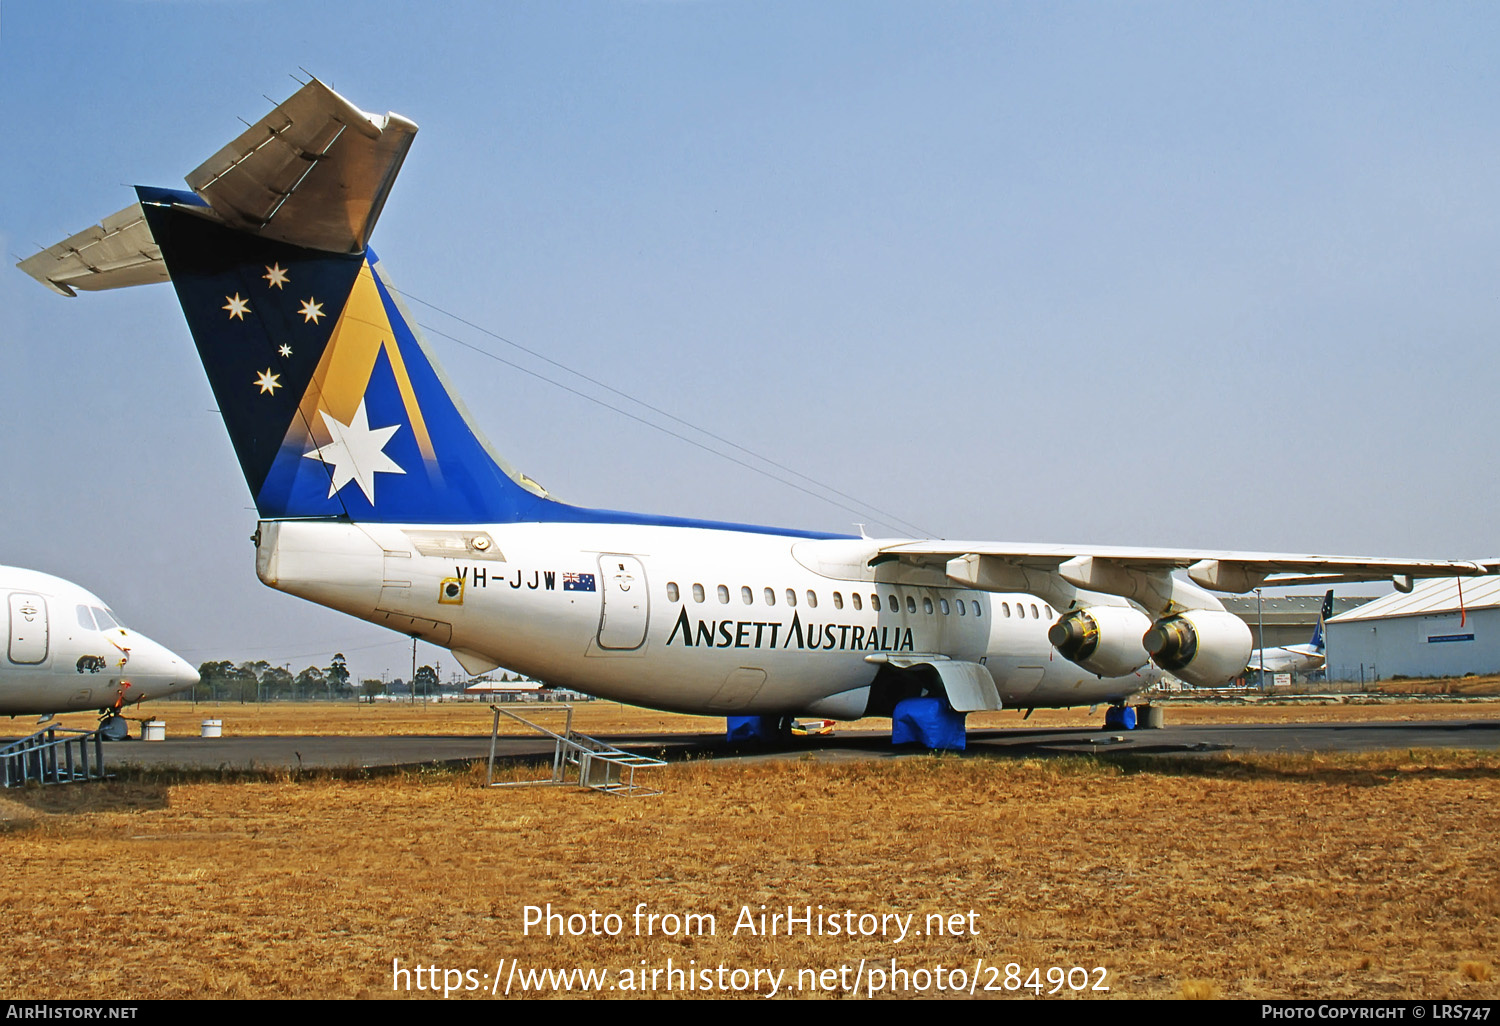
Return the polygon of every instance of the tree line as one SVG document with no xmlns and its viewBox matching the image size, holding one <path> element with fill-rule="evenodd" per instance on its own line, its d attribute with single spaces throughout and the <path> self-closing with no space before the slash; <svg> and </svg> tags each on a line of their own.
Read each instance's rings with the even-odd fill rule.
<svg viewBox="0 0 1500 1026">
<path fill-rule="evenodd" d="M 401 678 L 388 681 L 377 678 L 353 680 L 343 655 L 337 652 L 326 667 L 310 666 L 294 674 L 285 666 L 278 666 L 263 660 L 244 661 L 214 660 L 201 663 L 198 669 L 201 682 L 193 689 L 170 696 L 168 700 L 241 703 L 285 701 L 371 700 L 380 694 L 420 698 L 460 692 L 469 684 L 497 679 L 487 676 L 443 684 L 433 666 L 424 664 L 415 671 L 414 687 Z M 502 682 L 525 679 L 506 672 L 497 677 Z"/>
<path fill-rule="evenodd" d="M 377 678 L 353 682 L 343 654 L 337 653 L 326 667 L 310 666 L 294 674 L 287 667 L 271 664 L 264 660 L 243 661 L 213 660 L 201 663 L 198 669 L 200 681 L 196 688 L 182 696 L 188 700 L 247 703 L 273 701 L 369 699 L 381 694 L 412 694 L 412 689 L 402 678 L 387 682 Z M 416 696 L 436 695 L 442 688 L 433 666 L 425 665 L 416 670 Z"/>
</svg>

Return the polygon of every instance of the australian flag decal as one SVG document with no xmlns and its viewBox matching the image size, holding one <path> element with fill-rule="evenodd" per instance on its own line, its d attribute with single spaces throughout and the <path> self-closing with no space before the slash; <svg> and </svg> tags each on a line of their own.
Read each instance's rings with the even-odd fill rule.
<svg viewBox="0 0 1500 1026">
<path fill-rule="evenodd" d="M 592 592 L 596 591 L 595 575 L 590 573 L 563 573 L 563 591 Z"/>
</svg>

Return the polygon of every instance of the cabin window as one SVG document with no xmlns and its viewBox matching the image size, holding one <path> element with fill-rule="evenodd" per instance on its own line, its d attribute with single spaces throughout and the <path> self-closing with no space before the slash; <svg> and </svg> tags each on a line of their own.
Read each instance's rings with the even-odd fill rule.
<svg viewBox="0 0 1500 1026">
<path fill-rule="evenodd" d="M 701 603 L 705 601 L 705 592 L 702 583 L 694 583 L 692 587 L 693 600 L 697 603 Z"/>
<path fill-rule="evenodd" d="M 906 602 L 907 612 L 913 614 L 916 612 L 916 607 L 915 600 L 913 596 L 908 595 L 906 598 Z"/>
<path fill-rule="evenodd" d="M 934 604 L 931 598 L 924 596 L 923 603 L 924 613 L 930 615 L 934 613 Z"/>
<path fill-rule="evenodd" d="M 862 600 L 859 593 L 851 593 L 851 598 L 854 610 L 862 610 Z"/>
<path fill-rule="evenodd" d="M 956 601 L 958 612 L 960 616 L 966 616 L 966 604 L 962 599 Z"/>
<path fill-rule="evenodd" d="M 795 607 L 797 603 L 797 598 L 795 590 L 791 588 L 787 588 L 785 594 L 787 606 Z"/>
<path fill-rule="evenodd" d="M 977 617 L 982 616 L 982 608 L 979 602 L 976 600 L 972 602 L 973 610 L 973 614 Z"/>
<path fill-rule="evenodd" d="M 667 596 L 669 602 L 677 602 L 679 598 L 679 589 L 677 584 L 673 582 L 668 582 L 667 587 Z"/>
<path fill-rule="evenodd" d="M 811 608 L 816 608 L 818 604 L 817 594 L 814 591 L 809 589 L 806 593 L 807 604 Z"/>
<path fill-rule="evenodd" d="M 1003 602 L 1001 607 L 1003 616 L 1008 619 L 1011 615 L 1011 610 L 1008 602 Z"/>
<path fill-rule="evenodd" d="M 752 589 L 748 586 L 741 586 L 741 596 L 743 604 L 750 605 L 753 603 L 753 594 Z"/>
<path fill-rule="evenodd" d="M 776 595 L 774 589 L 767 587 L 763 589 L 763 594 L 765 602 L 768 606 L 774 606 L 776 603 Z"/>
<path fill-rule="evenodd" d="M 881 605 L 879 597 L 877 593 L 871 593 L 870 598 L 870 606 L 873 611 L 879 612 Z"/>
<path fill-rule="evenodd" d="M 891 613 L 899 613 L 900 609 L 899 602 L 895 594 L 890 594 L 888 597 L 888 607 Z"/>
<path fill-rule="evenodd" d="M 1019 618 L 1026 618 L 1025 604 L 1017 602 L 1016 611 Z"/>
<path fill-rule="evenodd" d="M 1053 610 L 1051 609 L 1050 605 L 1044 604 L 1042 608 L 1047 618 L 1051 618 L 1055 615 Z"/>
<path fill-rule="evenodd" d="M 843 599 L 841 593 L 836 590 L 833 594 L 833 602 L 836 609 L 843 609 Z M 858 595 L 856 594 L 853 596 L 856 603 L 858 602 Z"/>
<path fill-rule="evenodd" d="M 729 601 L 729 592 L 727 586 L 721 584 L 717 586 L 717 593 L 718 599 L 721 604 L 727 604 Z"/>
<path fill-rule="evenodd" d="M 1040 614 L 1036 604 L 1032 603 L 1030 607 L 1033 618 L 1040 618 Z"/>
<path fill-rule="evenodd" d="M 948 600 L 945 598 L 940 598 L 939 601 L 941 611 L 943 615 L 950 615 L 950 606 Z"/>
</svg>

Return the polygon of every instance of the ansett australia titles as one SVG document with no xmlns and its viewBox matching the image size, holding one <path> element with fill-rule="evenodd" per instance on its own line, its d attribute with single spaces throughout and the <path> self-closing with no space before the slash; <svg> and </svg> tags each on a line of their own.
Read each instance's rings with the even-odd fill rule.
<svg viewBox="0 0 1500 1026">
<path fill-rule="evenodd" d="M 522 908 L 523 936 L 560 936 L 717 936 L 721 933 L 737 937 L 840 936 L 857 937 L 880 937 L 898 943 L 910 936 L 978 936 L 977 911 L 913 913 L 830 910 L 821 905 L 788 906 L 742 905 L 736 914 L 688 911 L 659 911 L 641 902 L 631 912 L 571 911 L 554 910 L 550 903 L 543 906 L 529 905 Z"/>
</svg>

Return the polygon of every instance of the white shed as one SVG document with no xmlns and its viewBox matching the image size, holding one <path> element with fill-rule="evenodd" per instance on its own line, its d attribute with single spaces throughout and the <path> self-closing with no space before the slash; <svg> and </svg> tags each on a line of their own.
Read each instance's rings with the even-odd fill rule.
<svg viewBox="0 0 1500 1026">
<path fill-rule="evenodd" d="M 1332 618 L 1327 625 L 1327 675 L 1330 680 L 1388 680 L 1395 676 L 1436 677 L 1500 673 L 1500 576 L 1459 579 L 1446 578 L 1420 582 L 1410 594 L 1394 593 Z"/>
</svg>

